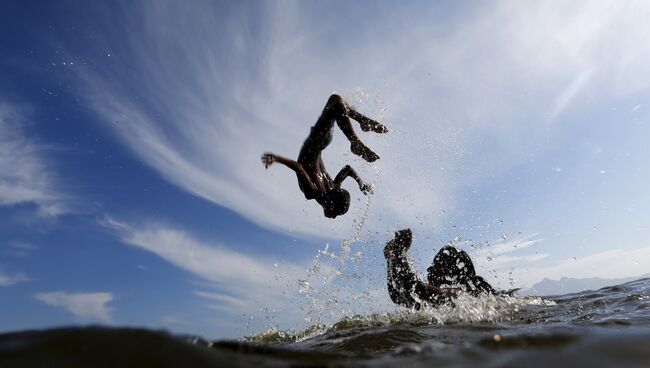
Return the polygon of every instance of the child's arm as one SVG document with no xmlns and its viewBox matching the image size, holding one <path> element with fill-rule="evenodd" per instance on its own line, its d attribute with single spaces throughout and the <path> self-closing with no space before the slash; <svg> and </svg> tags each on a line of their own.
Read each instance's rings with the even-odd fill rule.
<svg viewBox="0 0 650 368">
<path fill-rule="evenodd" d="M 339 172 L 334 180 L 335 187 L 339 188 L 344 180 L 349 176 L 353 178 L 358 184 L 361 191 L 365 194 L 372 193 L 372 187 L 364 182 L 363 181 L 352 167 L 347 165 Z"/>
<path fill-rule="evenodd" d="M 265 166 L 267 168 L 276 162 L 280 163 L 286 166 L 296 172 L 302 182 L 308 184 L 313 191 L 317 191 L 317 186 L 313 183 L 311 179 L 301 164 L 295 161 L 270 153 L 265 153 L 261 158 L 262 162 Z"/>
</svg>

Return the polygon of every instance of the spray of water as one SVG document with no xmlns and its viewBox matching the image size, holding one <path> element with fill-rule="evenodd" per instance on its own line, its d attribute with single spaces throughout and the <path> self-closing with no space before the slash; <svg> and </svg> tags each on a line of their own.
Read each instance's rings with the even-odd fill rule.
<svg viewBox="0 0 650 368">
<path fill-rule="evenodd" d="M 500 322 L 515 319 L 522 310 L 529 306 L 555 306 L 555 302 L 538 297 L 517 297 L 486 295 L 477 298 L 466 295 L 460 295 L 456 300 L 454 306 L 445 305 L 434 308 L 425 308 L 419 311 L 403 309 L 388 312 L 346 316 L 331 325 L 321 324 L 314 324 L 304 330 L 296 331 L 282 331 L 275 328 L 271 328 L 243 339 L 246 342 L 265 344 L 278 344 L 299 342 L 322 334 L 358 328 L 384 327 L 395 326 L 447 325 L 489 322 Z"/>
<path fill-rule="evenodd" d="M 328 243 L 318 250 L 304 277 L 289 282 L 297 292 L 292 301 L 300 309 L 309 327 L 303 330 L 295 330 L 283 331 L 271 323 L 267 324 L 266 329 L 245 339 L 257 343 L 276 343 L 300 341 L 321 334 L 340 329 L 356 327 L 387 326 L 395 324 L 433 324 L 464 323 L 505 320 L 516 313 L 525 305 L 547 303 L 543 299 L 488 296 L 478 298 L 462 295 L 455 301 L 454 306 L 444 306 L 417 311 L 398 309 L 393 306 L 376 306 L 377 298 L 370 290 L 363 291 L 363 287 L 376 283 L 384 287 L 385 273 L 379 272 L 375 275 L 366 268 L 370 260 L 366 258 L 368 247 L 373 246 L 372 235 L 368 233 L 368 239 L 362 239 L 362 233 L 369 215 L 373 196 L 366 196 L 362 204 L 360 213 L 354 223 L 351 235 L 342 241 L 337 249 Z M 488 241 L 475 242 L 471 240 L 464 240 L 460 234 L 446 245 L 458 247 L 465 246 L 478 251 L 487 251 L 487 259 L 489 262 L 494 255 L 490 250 L 492 244 Z M 354 92 L 354 102 L 365 104 L 372 103 L 380 114 L 379 119 L 383 120 L 386 109 L 378 95 L 358 90 Z M 376 174 L 370 185 L 376 187 L 380 178 L 380 170 L 375 167 Z M 490 223 L 480 228 L 482 237 L 490 233 Z M 504 241 L 508 239 L 508 235 L 500 232 L 500 238 Z M 381 275 L 381 278 L 374 281 L 372 277 Z M 514 280 L 509 276 L 510 283 L 514 285 Z M 495 223 L 502 224 L 502 220 L 495 220 Z M 270 323 L 273 318 L 266 318 Z"/>
</svg>

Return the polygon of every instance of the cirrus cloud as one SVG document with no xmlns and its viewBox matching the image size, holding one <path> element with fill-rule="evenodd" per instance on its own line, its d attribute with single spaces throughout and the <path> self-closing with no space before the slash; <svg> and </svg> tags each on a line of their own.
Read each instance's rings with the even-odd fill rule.
<svg viewBox="0 0 650 368">
<path fill-rule="evenodd" d="M 106 292 L 76 293 L 57 291 L 56 292 L 36 293 L 34 298 L 44 303 L 52 306 L 61 308 L 84 320 L 97 321 L 108 323 L 112 322 L 111 309 L 108 305 L 114 298 L 113 294 Z"/>
<path fill-rule="evenodd" d="M 80 80 L 95 111 L 110 125 L 125 144 L 172 183 L 201 198 L 234 210 L 260 225 L 274 229 L 324 237 L 345 237 L 365 210 L 363 201 L 352 206 L 351 214 L 333 221 L 324 221 L 317 205 L 302 200 L 291 171 L 274 167 L 265 173 L 258 158 L 266 150 L 293 157 L 331 91 L 338 91 L 371 116 L 387 121 L 392 131 L 386 136 L 363 135 L 363 139 L 383 157 L 371 167 L 351 155 L 342 135 L 338 135 L 324 158 L 331 171 L 351 161 L 370 182 L 379 176 L 369 210 L 375 215 L 367 221 L 368 231 L 384 231 L 385 224 L 410 225 L 415 217 L 428 226 L 439 226 L 440 211 L 462 205 L 462 190 L 495 177 L 552 148 L 564 112 L 628 96 L 650 86 L 649 49 L 644 37 L 650 30 L 641 9 L 648 10 L 648 2 L 593 1 L 526 3 L 507 1 L 487 4 L 467 3 L 455 13 L 438 6 L 406 3 L 397 9 L 378 2 L 348 7 L 343 15 L 332 5 L 323 10 L 318 3 L 282 2 L 223 9 L 213 2 L 195 1 L 191 7 L 163 2 L 130 4 L 128 14 L 121 14 L 123 29 L 108 28 L 102 40 L 113 56 L 102 62 L 103 68 L 80 68 Z M 327 22 L 312 22 L 314 13 Z M 442 20 L 438 14 L 447 11 L 449 16 Z"/>
<path fill-rule="evenodd" d="M 67 211 L 62 195 L 55 187 L 54 174 L 50 169 L 44 154 L 47 148 L 28 137 L 24 131 L 25 118 L 17 107 L 0 101 L 0 206 L 8 206 L 25 203 L 31 203 L 36 205 L 40 214 L 48 216 L 54 216 Z"/>
</svg>

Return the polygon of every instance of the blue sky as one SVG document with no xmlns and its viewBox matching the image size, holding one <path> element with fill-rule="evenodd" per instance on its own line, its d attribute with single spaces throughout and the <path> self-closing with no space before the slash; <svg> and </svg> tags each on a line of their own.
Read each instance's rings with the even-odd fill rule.
<svg viewBox="0 0 650 368">
<path fill-rule="evenodd" d="M 273 324 L 283 329 L 298 328 L 314 321 L 330 322 L 345 314 L 392 310 L 385 291 L 382 246 L 396 228 L 412 227 L 416 237 L 411 258 L 421 272 L 427 267 L 436 249 L 450 241 L 471 252 L 481 272 L 500 287 L 528 287 L 545 277 L 627 277 L 650 273 L 648 195 L 650 48 L 646 40 L 649 6 L 643 2 L 417 2 L 171 2 L 65 2 L 9 2 L 0 16 L 0 296 L 10 312 L 0 315 L 0 331 L 89 323 L 154 327 L 213 337 L 241 336 Z M 354 202 L 347 216 L 326 220 L 315 203 L 304 201 L 291 172 L 281 167 L 263 168 L 258 158 L 265 150 L 294 157 L 330 93 L 337 92 L 366 114 L 386 122 L 391 130 L 387 135 L 362 134 L 362 139 L 383 158 L 370 165 L 353 156 L 339 131 L 324 158 L 331 173 L 348 163 L 376 187 L 374 195 L 366 198 L 347 182 Z"/>
</svg>

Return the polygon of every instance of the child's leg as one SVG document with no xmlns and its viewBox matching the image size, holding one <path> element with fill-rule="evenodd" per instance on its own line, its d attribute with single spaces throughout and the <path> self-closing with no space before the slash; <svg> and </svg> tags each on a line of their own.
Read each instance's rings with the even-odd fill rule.
<svg viewBox="0 0 650 368">
<path fill-rule="evenodd" d="M 387 133 L 388 131 L 387 127 L 378 122 L 374 120 L 369 118 L 355 110 L 352 107 L 348 106 L 348 113 L 347 115 L 358 122 L 359 122 L 361 128 L 364 132 L 373 131 L 377 133 Z"/>
<path fill-rule="evenodd" d="M 367 161 L 372 162 L 378 159 L 380 157 L 363 144 L 356 134 L 353 128 L 350 120 L 347 114 L 349 110 L 344 101 L 340 96 L 335 94 L 330 96 L 321 116 L 314 128 L 314 133 L 323 134 L 324 130 L 333 128 L 332 122 L 334 119 L 339 127 L 351 144 L 351 151 L 355 154 L 359 155 Z"/>
</svg>

